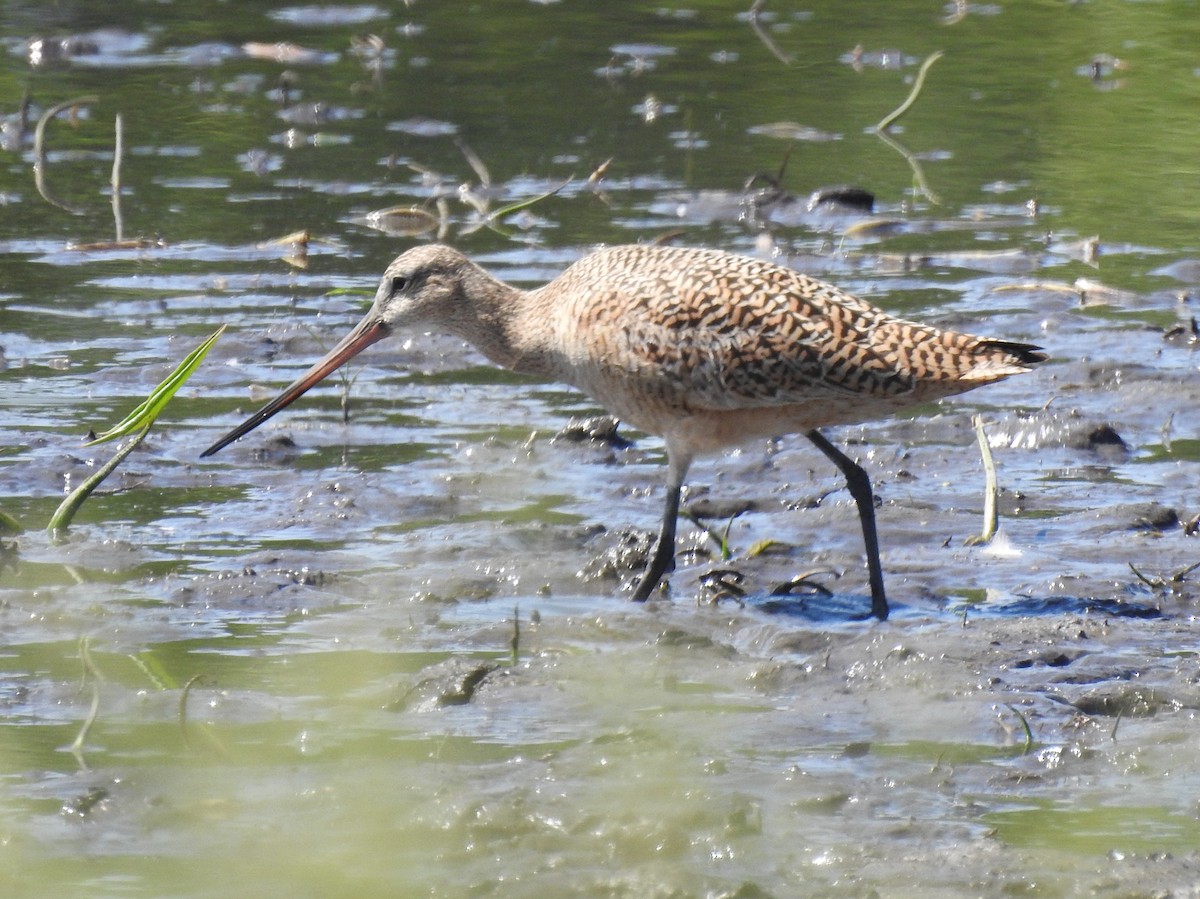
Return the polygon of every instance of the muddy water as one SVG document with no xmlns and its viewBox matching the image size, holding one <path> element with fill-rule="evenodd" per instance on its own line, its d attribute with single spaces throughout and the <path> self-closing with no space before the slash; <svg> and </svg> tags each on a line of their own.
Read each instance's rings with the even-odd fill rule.
<svg viewBox="0 0 1200 899">
<path fill-rule="evenodd" d="M 1191 294 L 1198 283 L 1194 9 L 1129 2 L 950 6 L 771 2 L 757 15 L 722 4 L 257 4 L 7 4 L 0 32 L 0 424 L 0 508 L 25 528 L 0 537 L 0 884 L 6 895 L 622 895 L 1159 895 L 1189 890 L 1200 876 L 1194 724 L 1200 659 L 1195 631 L 1200 390 Z M 728 541 L 729 559 L 700 527 L 686 527 L 668 597 L 637 609 L 623 602 L 631 554 L 658 520 L 664 459 L 659 442 L 629 431 L 630 444 L 566 438 L 566 421 L 600 412 L 574 392 L 497 373 L 457 340 L 404 334 L 374 348 L 349 373 L 209 462 L 197 453 L 320 355 L 357 320 L 380 270 L 397 251 L 440 234 L 517 284 L 539 284 L 596 244 L 653 239 L 678 230 L 677 240 L 779 258 L 908 315 L 1045 345 L 1054 360 L 1031 374 L 894 420 L 831 432 L 873 476 L 893 618 L 865 622 L 866 586 L 855 512 L 834 471 L 800 439 L 770 441 L 695 467 L 687 503 Z M 230 328 L 149 437 L 57 541 L 42 530 L 61 497 L 109 456 L 80 438 L 121 418 L 219 323 Z M 985 477 L 970 417 L 983 415 L 1000 478 L 1001 537 L 988 546 L 968 545 L 981 527 Z M 945 51 L 889 144 L 867 130 L 906 96 L 922 58 Z M 809 203 L 810 192 L 841 184 L 872 192 L 874 211 Z M 36 187 L 34 125 L 52 105 L 96 97 L 46 124 L 43 192 Z M 124 128 L 119 216 L 109 191 L 117 113 Z M 494 213 L 558 188 L 558 194 L 507 215 Z M 805 585 L 781 597 L 772 590 L 806 572 Z M 735 590 L 705 587 L 713 569 Z"/>
</svg>

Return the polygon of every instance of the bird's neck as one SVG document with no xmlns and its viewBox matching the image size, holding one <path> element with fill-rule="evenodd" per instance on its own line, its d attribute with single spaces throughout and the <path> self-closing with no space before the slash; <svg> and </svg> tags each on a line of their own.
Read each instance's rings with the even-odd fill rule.
<svg viewBox="0 0 1200 899">
<path fill-rule="evenodd" d="M 546 357 L 546 346 L 538 337 L 547 331 L 549 323 L 549 306 L 540 291 L 525 291 L 508 284 L 480 269 L 475 269 L 463 282 L 466 301 L 461 308 L 464 314 L 447 323 L 451 331 L 469 342 L 493 363 L 517 372 L 546 376 L 554 373 Z"/>
</svg>

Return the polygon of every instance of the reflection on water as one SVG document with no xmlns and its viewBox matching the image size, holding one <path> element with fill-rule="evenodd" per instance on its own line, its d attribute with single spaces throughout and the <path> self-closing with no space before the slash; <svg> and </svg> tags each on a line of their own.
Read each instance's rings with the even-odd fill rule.
<svg viewBox="0 0 1200 899">
<path fill-rule="evenodd" d="M 8 3 L 0 30 L 0 420 L 10 436 L 0 457 L 0 509 L 25 528 L 0 527 L 0 884 L 7 895 L 144 894 L 856 895 L 893 892 L 897 877 L 947 895 L 1086 888 L 1101 896 L 1193 884 L 1195 765 L 1187 735 L 1194 708 L 1196 361 L 1190 292 L 1196 283 L 1194 150 L 1195 63 L 1187 10 L 1136 3 L 876 5 L 860 16 L 835 5 L 675 3 L 652 8 L 576 3 L 259 5 Z M 621 601 L 623 548 L 657 523 L 663 458 L 658 443 L 553 440 L 570 417 L 597 411 L 579 394 L 494 371 L 453 338 L 402 334 L 210 464 L 197 452 L 325 351 L 358 317 L 387 261 L 417 240 L 446 239 L 516 284 L 546 281 L 592 246 L 673 236 L 678 241 L 779 258 L 908 316 L 1045 345 L 1055 361 L 1028 375 L 900 420 L 835 432 L 877 484 L 885 570 L 897 613 L 885 626 L 853 620 L 866 591 L 853 508 L 832 471 L 797 440 L 770 442 L 696 467 L 689 500 L 738 501 L 752 511 L 707 522 L 733 556 L 699 528 L 685 528 L 670 602 L 634 610 Z M 218 322 L 231 328 L 146 441 L 58 541 L 41 532 L 62 495 L 105 459 L 79 438 L 120 419 Z M 969 417 L 983 411 L 1000 471 L 1003 542 L 987 550 L 965 544 L 981 527 L 983 477 Z M 869 129 L 907 96 L 920 63 L 940 49 L 919 99 L 885 141 Z M 703 591 L 700 577 L 715 568 L 736 570 L 745 599 Z M 42 197 L 34 180 L 36 124 L 53 105 L 75 100 L 43 129 Z M 117 223 L 111 194 L 116 114 L 124 121 Z M 807 589 L 782 599 L 767 590 L 805 573 Z"/>
</svg>

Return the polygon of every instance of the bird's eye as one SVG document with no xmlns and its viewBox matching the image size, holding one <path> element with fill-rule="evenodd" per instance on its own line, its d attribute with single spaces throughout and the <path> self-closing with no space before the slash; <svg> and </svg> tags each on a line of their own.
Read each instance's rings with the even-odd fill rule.
<svg viewBox="0 0 1200 899">
<path fill-rule="evenodd" d="M 391 293 L 396 294 L 402 292 L 408 284 L 408 279 L 403 276 L 394 276 L 391 281 Z"/>
</svg>

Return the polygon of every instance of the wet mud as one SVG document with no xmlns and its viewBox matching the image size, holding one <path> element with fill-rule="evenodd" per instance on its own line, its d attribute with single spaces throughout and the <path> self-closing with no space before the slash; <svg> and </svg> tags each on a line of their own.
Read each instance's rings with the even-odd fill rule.
<svg viewBox="0 0 1200 899">
<path fill-rule="evenodd" d="M 561 896 L 1185 896 L 1200 878 L 1197 764 L 1200 404 L 1193 185 L 1194 140 L 1175 105 L 1195 80 L 1194 48 L 1169 8 L 1129 3 L 1039 8 L 880 6 L 873 27 L 775 2 L 739 12 L 668 4 L 629 23 L 568 3 L 292 7 L 114 3 L 118 29 L 66 6 L 14 5 L 3 27 L 0 106 L 0 425 L 0 771 L 0 885 L 6 894 Z M 838 473 L 800 436 L 760 442 L 692 467 L 675 571 L 645 606 L 626 601 L 661 516 L 664 449 L 566 388 L 499 373 L 459 340 L 414 332 L 378 344 L 345 374 L 210 461 L 197 454 L 323 354 L 358 319 L 387 260 L 414 242 L 446 239 L 514 284 L 542 284 L 597 244 L 667 240 L 760 255 L 834 282 L 904 317 L 1043 346 L 1051 359 L 1029 374 L 894 418 L 828 432 L 872 477 L 891 618 L 872 621 L 858 517 Z M 42 530 L 63 495 L 108 458 L 82 438 L 119 420 L 219 323 L 229 329 L 141 446 L 58 536 Z M 902 125 L 881 137 L 868 128 L 906 95 L 934 37 L 947 50 Z M 973 416 L 980 416 L 996 464 L 999 535 L 983 544 L 986 481 Z M 124 115 L 123 186 L 111 203 L 115 111 Z M 45 127 L 41 191 L 34 177 L 38 119 L 73 98 Z"/>
</svg>

